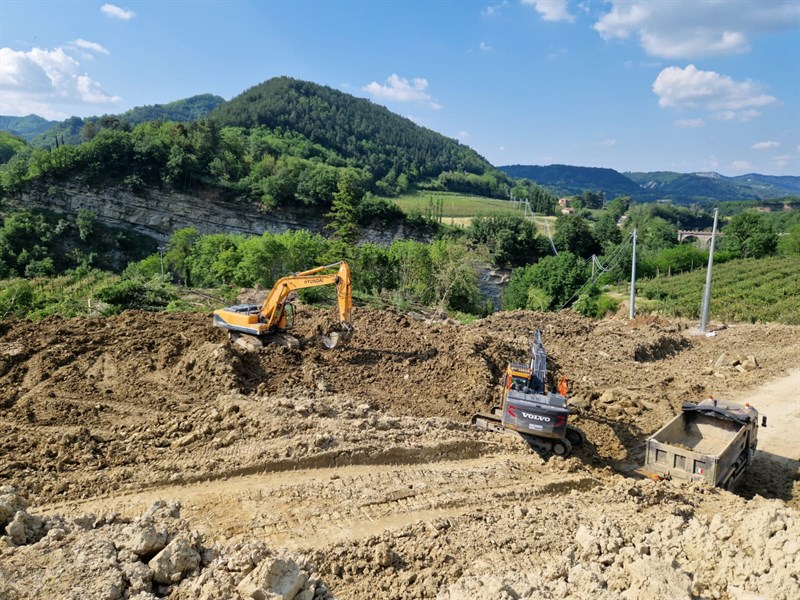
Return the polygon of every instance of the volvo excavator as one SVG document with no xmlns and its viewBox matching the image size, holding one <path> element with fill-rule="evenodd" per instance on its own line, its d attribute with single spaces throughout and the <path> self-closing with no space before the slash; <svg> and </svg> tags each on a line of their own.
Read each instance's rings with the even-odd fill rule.
<svg viewBox="0 0 800 600">
<path fill-rule="evenodd" d="M 583 444 L 586 438 L 581 431 L 567 423 L 570 410 L 567 401 L 566 379 L 562 378 L 557 393 L 546 390 L 547 355 L 542 342 L 540 330 L 536 330 L 531 346 L 531 360 L 527 363 L 509 363 L 503 381 L 502 406 L 493 408 L 489 414 L 480 413 L 473 416 L 472 423 L 476 428 L 494 431 L 515 431 L 536 451 L 549 452 L 562 457 L 568 456 L 575 446 Z"/>
<path fill-rule="evenodd" d="M 213 325 L 228 330 L 231 341 L 247 348 L 258 348 L 267 343 L 276 343 L 292 347 L 299 347 L 301 342 L 286 332 L 292 328 L 294 317 L 294 306 L 291 301 L 296 290 L 327 285 L 335 285 L 337 290 L 339 329 L 322 336 L 322 344 L 329 349 L 348 339 L 353 332 L 352 317 L 352 285 L 350 267 L 344 260 L 282 277 L 277 281 L 266 298 L 262 306 L 245 304 L 232 306 L 216 310 L 213 314 Z M 338 266 L 337 272 L 330 271 Z"/>
</svg>

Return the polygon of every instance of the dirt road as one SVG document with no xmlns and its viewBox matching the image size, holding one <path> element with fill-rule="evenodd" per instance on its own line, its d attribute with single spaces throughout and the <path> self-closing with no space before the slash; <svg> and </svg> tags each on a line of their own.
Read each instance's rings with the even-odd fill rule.
<svg viewBox="0 0 800 600">
<path fill-rule="evenodd" d="M 759 430 L 759 439 L 758 446 L 761 451 L 796 461 L 800 460 L 800 368 L 786 376 L 767 383 L 763 386 L 748 393 L 737 394 L 737 401 L 748 402 L 768 418 L 768 426 Z"/>
</svg>

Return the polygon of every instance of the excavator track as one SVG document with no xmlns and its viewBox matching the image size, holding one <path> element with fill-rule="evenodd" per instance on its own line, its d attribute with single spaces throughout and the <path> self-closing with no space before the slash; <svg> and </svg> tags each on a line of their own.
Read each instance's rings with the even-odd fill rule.
<svg viewBox="0 0 800 600">
<path fill-rule="evenodd" d="M 566 439 L 552 438 L 545 438 L 524 433 L 516 432 L 533 450 L 542 453 L 550 453 L 557 456 L 566 457 L 570 455 L 574 446 L 580 445 L 585 442 L 585 436 L 580 430 L 568 425 Z M 503 433 L 512 431 L 503 426 L 499 408 L 495 407 L 490 413 L 478 413 L 471 418 L 472 425 L 479 429 Z M 571 437 L 576 443 L 570 442 Z"/>
</svg>

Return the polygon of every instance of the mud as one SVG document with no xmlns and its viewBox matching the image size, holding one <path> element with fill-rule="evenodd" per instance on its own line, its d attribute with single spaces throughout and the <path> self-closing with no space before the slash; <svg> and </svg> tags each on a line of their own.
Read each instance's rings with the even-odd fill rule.
<svg viewBox="0 0 800 600">
<path fill-rule="evenodd" d="M 356 307 L 355 332 L 347 344 L 328 351 L 317 340 L 335 314 L 301 306 L 294 333 L 304 345 L 299 349 L 271 346 L 252 352 L 231 344 L 208 316 L 127 312 L 115 318 L 0 323 L 0 533 L 0 597 L 217 598 L 252 597 L 340 598 L 753 597 L 797 597 L 800 486 L 796 458 L 761 453 L 735 494 L 701 487 L 636 479 L 632 471 L 643 458 L 643 440 L 673 416 L 683 402 L 713 396 L 737 400 L 800 366 L 800 327 L 735 324 L 717 328 L 713 337 L 690 335 L 694 323 L 653 318 L 589 320 L 571 313 L 502 312 L 467 326 L 418 315 Z M 572 421 L 586 433 L 589 442 L 567 459 L 540 457 L 514 437 L 471 430 L 468 417 L 497 403 L 501 375 L 508 360 L 525 361 L 534 329 L 542 329 L 551 385 L 566 375 L 571 399 L 581 409 Z M 159 540 L 140 555 L 118 541 L 126 536 Z M 38 577 L 44 567 L 59 575 Z M 172 543 L 166 557 L 152 561 Z"/>
</svg>

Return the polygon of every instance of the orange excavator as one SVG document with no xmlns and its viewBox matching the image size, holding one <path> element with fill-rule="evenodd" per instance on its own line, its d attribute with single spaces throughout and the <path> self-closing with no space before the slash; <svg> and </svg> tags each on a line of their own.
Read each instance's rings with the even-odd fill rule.
<svg viewBox="0 0 800 600">
<path fill-rule="evenodd" d="M 339 317 L 339 329 L 322 336 L 322 344 L 329 349 L 350 338 L 353 330 L 352 319 L 352 284 L 350 267 L 344 260 L 282 277 L 276 282 L 264 302 L 262 306 L 242 304 L 216 310 L 213 314 L 213 325 L 228 330 L 231 341 L 247 348 L 258 348 L 267 343 L 276 343 L 291 347 L 300 347 L 300 342 L 286 332 L 292 328 L 294 319 L 294 306 L 291 301 L 296 290 L 327 285 L 336 285 Z M 331 272 L 335 267 L 339 269 L 335 272 Z"/>
</svg>

